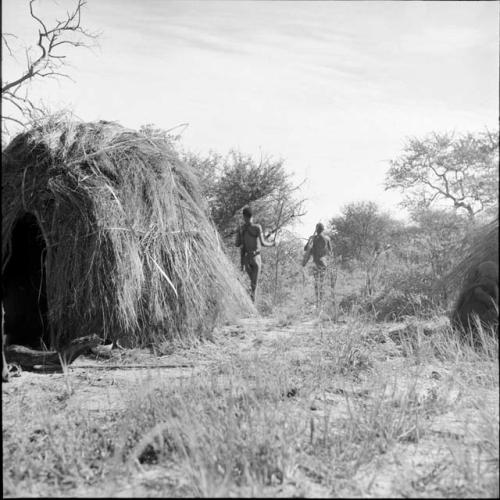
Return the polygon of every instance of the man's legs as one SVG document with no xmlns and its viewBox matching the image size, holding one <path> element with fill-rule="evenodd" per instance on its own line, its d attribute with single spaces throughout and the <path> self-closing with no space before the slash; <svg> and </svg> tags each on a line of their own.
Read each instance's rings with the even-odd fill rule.
<svg viewBox="0 0 500 500">
<path fill-rule="evenodd" d="M 246 263 L 245 265 L 247 273 L 249 276 L 251 284 L 251 292 L 250 294 L 253 302 L 255 302 L 259 275 L 260 275 L 261 264 L 261 260 L 260 255 L 257 255 L 253 257 L 247 257 Z"/>
<path fill-rule="evenodd" d="M 319 309 L 322 304 L 323 300 L 324 292 L 324 283 L 326 271 L 326 268 L 315 266 L 314 271 L 313 269 L 314 279 L 315 291 L 316 307 Z"/>
<path fill-rule="evenodd" d="M 314 267 L 313 270 L 314 283 L 315 299 L 315 307 L 318 308 L 319 306 L 319 271 L 317 267 Z"/>
</svg>

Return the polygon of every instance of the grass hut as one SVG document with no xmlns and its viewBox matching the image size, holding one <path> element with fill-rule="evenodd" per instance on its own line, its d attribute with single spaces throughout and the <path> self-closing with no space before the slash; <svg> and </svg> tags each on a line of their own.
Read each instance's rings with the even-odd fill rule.
<svg viewBox="0 0 500 500">
<path fill-rule="evenodd" d="M 217 321 L 228 318 L 237 312 L 254 312 L 253 307 L 222 247 L 192 172 L 179 158 L 167 137 L 133 131 L 111 122 L 84 123 L 59 117 L 53 117 L 15 137 L 2 154 L 2 301 L 5 312 L 5 332 L 10 343 L 37 346 L 41 338 L 47 346 L 58 347 L 75 338 L 95 333 L 107 340 L 118 340 L 125 345 L 135 346 L 175 339 L 201 338 L 211 332 Z"/>
<path fill-rule="evenodd" d="M 495 264 L 496 274 L 487 277 L 495 283 L 498 290 L 498 234 L 499 222 L 497 218 L 490 222 L 478 227 L 472 234 L 468 240 L 464 256 L 448 276 L 448 286 L 456 292 L 456 299 L 451 312 L 450 318 L 453 324 L 464 328 L 468 323 L 473 321 L 471 313 L 477 313 L 483 324 L 498 325 L 498 296 L 496 303 L 496 311 L 484 305 L 483 301 L 471 296 L 469 291 L 471 286 L 478 283 L 478 266 L 482 263 L 490 261 Z M 464 297 L 468 297 L 465 301 Z"/>
<path fill-rule="evenodd" d="M 474 280 L 477 267 L 480 263 L 487 261 L 498 263 L 499 257 L 498 247 L 499 227 L 499 220 L 496 218 L 487 223 L 479 226 L 468 236 L 463 256 L 455 266 L 447 278 L 447 284 L 457 291 L 462 288 L 470 286 Z"/>
</svg>

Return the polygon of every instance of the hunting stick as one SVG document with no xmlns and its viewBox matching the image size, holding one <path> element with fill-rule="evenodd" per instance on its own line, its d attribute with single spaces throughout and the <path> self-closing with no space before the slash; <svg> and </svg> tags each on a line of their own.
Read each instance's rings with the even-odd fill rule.
<svg viewBox="0 0 500 500">
<path fill-rule="evenodd" d="M 311 251 L 310 244 L 312 247 L 312 240 L 316 234 L 316 230 L 315 230 L 312 236 L 307 238 L 307 242 L 305 247 L 306 249 L 303 257 L 302 260 L 301 270 L 302 274 L 302 302 L 305 303 L 305 298 L 306 278 L 306 268 L 307 262 L 305 264 L 305 255 L 309 252 Z M 309 260 L 308 256 L 307 261 Z"/>
<path fill-rule="evenodd" d="M 280 225 L 282 213 L 285 201 L 282 201 L 279 212 L 276 225 L 276 229 L 274 237 L 274 243 L 276 240 L 277 234 L 280 228 L 279 223 Z"/>
<path fill-rule="evenodd" d="M 278 284 L 279 260 L 278 255 L 278 249 L 275 244 L 275 275 L 274 298 L 274 304 L 276 301 L 276 299 Z M 276 243 L 276 240 L 277 234 L 279 230 L 279 225 L 281 221 L 281 218 L 284 205 L 285 201 L 282 201 L 276 225 L 276 233 L 275 231 L 273 242 Z"/>
</svg>

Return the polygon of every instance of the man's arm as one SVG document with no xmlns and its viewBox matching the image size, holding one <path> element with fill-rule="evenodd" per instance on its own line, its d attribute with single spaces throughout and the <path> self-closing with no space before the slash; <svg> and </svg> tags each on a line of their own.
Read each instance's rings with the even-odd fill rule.
<svg viewBox="0 0 500 500">
<path fill-rule="evenodd" d="M 262 227 L 259 224 L 258 227 L 258 235 L 261 245 L 265 247 L 271 247 L 275 246 L 275 242 L 268 242 L 264 239 L 262 235 L 263 235 Z"/>
</svg>

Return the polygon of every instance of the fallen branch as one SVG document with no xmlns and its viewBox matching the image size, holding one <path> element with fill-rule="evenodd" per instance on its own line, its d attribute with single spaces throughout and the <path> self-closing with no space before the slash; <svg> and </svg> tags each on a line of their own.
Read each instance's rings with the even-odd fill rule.
<svg viewBox="0 0 500 500">
<path fill-rule="evenodd" d="M 150 365 L 146 364 L 138 364 L 134 365 L 72 365 L 67 368 L 76 369 L 118 370 L 135 369 L 156 369 L 163 368 L 167 369 L 184 368 L 192 368 L 196 366 L 195 364 L 154 364 Z M 32 369 L 37 372 L 51 372 L 62 371 L 62 367 L 60 365 L 48 364 L 42 365 L 34 365 Z"/>
<path fill-rule="evenodd" d="M 192 368 L 196 366 L 193 362 L 188 364 L 146 364 L 124 365 L 74 365 L 70 368 L 85 369 L 106 369 L 110 370 L 121 369 L 132 369 L 163 368 L 167 369 L 182 368 Z"/>
<path fill-rule="evenodd" d="M 69 365 L 78 357 L 85 352 L 101 343 L 101 339 L 96 335 L 91 335 L 78 338 L 72 341 L 59 351 L 41 351 L 32 349 L 25 346 L 17 345 L 9 345 L 4 348 L 5 356 L 8 363 L 16 362 L 25 370 L 33 369 L 35 365 L 39 365 L 46 366 L 52 370 L 61 368 L 61 359 L 64 364 Z"/>
</svg>

